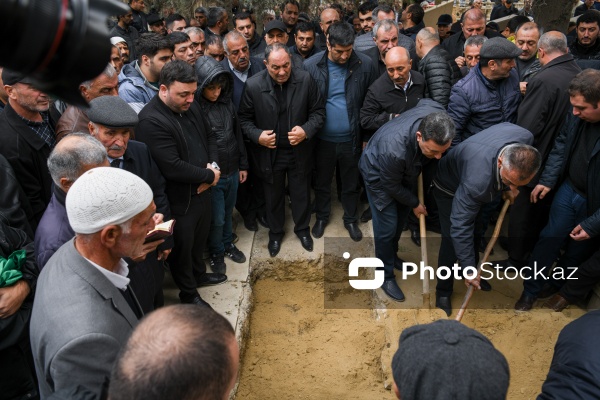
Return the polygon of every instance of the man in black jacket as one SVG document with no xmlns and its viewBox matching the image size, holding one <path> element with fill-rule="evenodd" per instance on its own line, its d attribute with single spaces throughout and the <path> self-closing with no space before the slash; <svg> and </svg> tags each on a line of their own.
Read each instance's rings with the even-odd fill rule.
<svg viewBox="0 0 600 400">
<path fill-rule="evenodd" d="M 420 59 L 418 70 L 424 77 L 427 89 L 426 88 L 425 97 L 430 98 L 438 102 L 444 107 L 448 106 L 452 86 L 461 78 L 460 70 L 452 57 L 440 45 L 439 35 L 433 27 L 428 27 L 421 30 L 416 37 L 416 51 Z"/>
<path fill-rule="evenodd" d="M 575 59 L 590 60 L 600 60 L 600 42 L 599 38 L 600 32 L 600 16 L 596 10 L 590 10 L 581 15 L 577 20 L 576 30 L 577 34 L 577 40 L 572 43 L 569 47 L 569 51 L 573 55 Z"/>
<path fill-rule="evenodd" d="M 570 101 L 574 111 L 569 114 L 554 144 L 538 183 L 531 193 L 530 198 L 533 203 L 545 197 L 551 189 L 556 189 L 550 212 L 548 223 L 542 231 L 529 260 L 529 269 L 530 279 L 524 280 L 524 289 L 520 298 L 515 305 L 515 310 L 524 311 L 531 309 L 536 299 L 542 295 L 549 296 L 558 290 L 572 269 L 577 267 L 597 249 L 597 240 L 600 215 L 600 132 L 598 128 L 600 121 L 600 71 L 587 69 L 576 76 L 569 85 Z M 552 265 L 560 256 L 560 259 L 551 273 Z M 566 242 L 566 250 L 561 256 L 560 252 Z M 538 273 L 533 272 L 536 266 Z M 544 288 L 545 283 L 551 285 Z"/>
<path fill-rule="evenodd" d="M 541 162 L 539 152 L 530 145 L 533 141 L 533 136 L 529 131 L 510 123 L 500 123 L 482 131 L 459 144 L 440 160 L 434 182 L 434 194 L 439 212 L 442 240 L 439 251 L 438 262 L 439 267 L 453 268 L 456 260 L 461 268 L 478 267 L 478 247 L 481 230 L 476 226 L 482 221 L 478 216 L 485 205 L 491 203 L 501 194 L 512 201 L 518 192 L 517 188 L 527 184 L 535 175 Z M 450 317 L 452 310 L 450 298 L 453 292 L 454 275 L 444 279 L 438 278 L 436 289 L 436 306 L 444 310 Z M 472 284 L 485 290 L 492 290 L 487 281 L 482 280 Z"/>
<path fill-rule="evenodd" d="M 242 34 L 246 40 L 250 51 L 250 55 L 253 56 L 264 53 L 266 45 L 265 39 L 256 33 L 256 27 L 252 19 L 251 14 L 244 12 L 234 14 L 233 19 L 233 23 L 236 31 Z"/>
<path fill-rule="evenodd" d="M 513 5 L 513 0 L 502 0 L 502 4 L 494 6 L 490 16 L 490 20 L 494 20 L 512 15 L 518 15 L 519 13 L 518 9 Z"/>
<path fill-rule="evenodd" d="M 206 266 L 202 258 L 203 249 L 208 236 L 212 211 L 211 207 L 210 188 L 216 185 L 220 176 L 218 165 L 212 164 L 218 161 L 216 141 L 194 98 L 197 87 L 197 78 L 192 67 L 183 61 L 176 60 L 166 64 L 161 72 L 159 93 L 147 104 L 139 115 L 140 120 L 135 131 L 137 139 L 146 143 L 159 169 L 166 180 L 166 192 L 173 217 L 176 221 L 174 232 L 175 243 L 170 259 L 170 264 L 172 276 L 180 291 L 179 295 L 181 302 L 202 305 L 208 305 L 198 294 L 196 287 L 223 283 L 228 278 L 222 274 L 206 272 Z"/>
<path fill-rule="evenodd" d="M 534 146 L 540 152 L 544 166 L 556 138 L 564 122 L 564 118 L 570 107 L 569 97 L 567 91 L 570 82 L 581 70 L 574 60 L 572 55 L 568 53 L 567 40 L 564 34 L 556 31 L 550 31 L 541 36 L 539 43 L 538 58 L 542 68 L 538 74 L 528 83 L 526 94 L 518 110 L 517 125 L 529 130 L 534 136 Z M 541 231 L 548 221 L 548 216 L 553 195 L 549 195 L 535 203 L 530 202 L 530 194 L 539 181 L 538 175 L 527 185 L 522 187 L 511 209 L 508 227 L 508 259 L 500 263 L 506 266 L 523 267 L 527 262 L 528 256 L 534 246 Z"/>
<path fill-rule="evenodd" d="M 381 20 L 376 23 L 372 33 L 375 46 L 362 51 L 366 55 L 370 57 L 378 72 L 378 76 L 384 74 L 386 69 L 385 64 L 385 54 L 392 48 L 398 46 L 405 48 L 410 52 L 412 62 L 412 66 L 415 71 L 417 67 L 418 59 L 415 49 L 415 45 L 413 41 L 405 35 L 399 34 L 397 23 L 393 20 Z"/>
<path fill-rule="evenodd" d="M 310 211 L 310 183 L 309 176 L 312 171 L 314 142 L 312 139 L 324 123 L 325 111 L 323 100 L 317 85 L 307 72 L 291 67 L 291 54 L 285 44 L 277 43 L 267 46 L 265 52 L 265 64 L 268 68 L 247 80 L 238 113 L 243 133 L 253 142 L 250 151 L 258 166 L 255 172 L 263 181 L 266 200 L 267 219 L 270 230 L 268 249 L 272 258 L 279 253 L 284 232 L 285 214 L 285 181 L 287 176 L 289 186 L 294 230 L 304 248 L 311 252 L 313 248 L 313 241 L 309 233 Z"/>
<path fill-rule="evenodd" d="M 484 12 L 478 8 L 472 8 L 465 13 L 461 24 L 462 32 L 458 32 L 448 38 L 442 43 L 442 47 L 455 59 L 463 56 L 464 48 L 464 44 L 467 38 L 476 35 L 483 35 L 489 38 L 501 36 L 500 34 L 492 30 L 486 28 L 486 17 Z M 457 61 L 458 64 L 461 64 Z"/>
<path fill-rule="evenodd" d="M 306 61 L 304 67 L 318 84 L 322 97 L 326 99 L 326 117 L 324 125 L 317 135 L 315 159 L 316 174 L 314 183 L 316 220 L 311 233 L 317 238 L 322 237 L 331 213 L 331 184 L 336 166 L 339 170 L 341 181 L 341 200 L 344 211 L 343 222 L 352 240 L 359 241 L 363 238 L 358 223 L 359 177 L 358 161 L 362 147 L 361 131 L 359 113 L 368 88 L 378 75 L 374 66 L 367 56 L 353 51 L 352 26 L 343 22 L 335 22 L 328 30 L 328 49 L 325 53 L 316 55 Z"/>
<path fill-rule="evenodd" d="M 382 289 L 393 300 L 403 302 L 405 298 L 395 279 L 394 267 L 400 268 L 401 260 L 397 257 L 398 243 L 405 221 L 411 209 L 417 217 L 421 214 L 427 214 L 425 207 L 412 192 L 423 164 L 434 158 L 439 159 L 450 146 L 455 131 L 453 122 L 440 105 L 425 98 L 416 107 L 387 123 L 373 136 L 367 145 L 360 160 L 359 168 L 364 180 L 367 194 L 372 212 L 376 257 L 384 263 L 385 277 Z"/>
</svg>

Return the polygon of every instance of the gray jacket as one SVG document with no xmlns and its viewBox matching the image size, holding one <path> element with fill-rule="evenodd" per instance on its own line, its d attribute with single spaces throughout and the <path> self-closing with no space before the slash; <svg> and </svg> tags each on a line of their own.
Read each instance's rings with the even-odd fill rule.
<svg viewBox="0 0 600 400">
<path fill-rule="evenodd" d="M 119 351 L 138 322 L 137 318 L 121 293 L 106 277 L 79 254 L 75 247 L 74 240 L 69 240 L 57 251 L 40 274 L 32 313 L 30 331 L 32 351 L 42 399 L 46 398 L 56 391 L 69 389 L 79 385 L 97 393 L 104 382 L 110 375 L 113 364 Z"/>
</svg>

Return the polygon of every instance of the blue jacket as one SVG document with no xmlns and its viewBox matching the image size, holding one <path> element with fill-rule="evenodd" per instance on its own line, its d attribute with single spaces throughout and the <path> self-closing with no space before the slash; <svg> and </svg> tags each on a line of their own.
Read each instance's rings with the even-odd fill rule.
<svg viewBox="0 0 600 400">
<path fill-rule="evenodd" d="M 497 81 L 490 81 L 484 77 L 478 65 L 477 65 L 462 79 L 452 87 L 448 108 L 448 113 L 455 122 L 456 128 L 456 134 L 453 146 L 471 136 L 476 134 L 489 127 L 504 122 L 516 123 L 518 107 L 521 99 L 518 74 L 514 67 L 510 72 L 510 77 Z"/>
<path fill-rule="evenodd" d="M 41 219 L 35 234 L 35 255 L 38 268 L 41 270 L 54 253 L 65 243 L 74 237 L 75 233 L 69 223 L 65 206 L 66 193 L 54 184 L 53 189 L 53 194 L 49 204 Z"/>
<path fill-rule="evenodd" d="M 348 63 L 347 75 L 345 81 L 345 90 L 346 104 L 355 154 L 359 154 L 362 149 L 362 144 L 360 120 L 360 111 L 368 90 L 371 85 L 379 76 L 377 72 L 377 68 L 366 55 L 353 51 Z M 303 67 L 310 74 L 317 84 L 319 88 L 321 95 L 326 100 L 328 96 L 328 91 L 329 75 L 327 63 L 328 57 L 328 51 L 314 55 L 306 60 Z M 331 118 L 336 116 L 325 116 Z"/>
<path fill-rule="evenodd" d="M 133 62 L 125 65 L 119 75 L 119 96 L 129 104 L 137 113 L 158 93 L 158 89 L 150 84 L 139 69 L 137 60 Z"/>
</svg>

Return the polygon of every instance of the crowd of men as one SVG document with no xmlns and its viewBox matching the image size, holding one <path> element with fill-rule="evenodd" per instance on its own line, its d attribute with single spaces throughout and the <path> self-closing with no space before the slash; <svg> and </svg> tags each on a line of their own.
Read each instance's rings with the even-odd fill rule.
<svg viewBox="0 0 600 400">
<path fill-rule="evenodd" d="M 418 217 L 427 216 L 428 229 L 442 234 L 437 266 L 478 266 L 487 228 L 502 199 L 511 201 L 506 258 L 497 267 L 523 270 L 528 278 L 514 309 L 528 312 L 540 298 L 555 312 L 585 299 L 600 278 L 600 155 L 600 15 L 587 0 L 578 9 L 576 28 L 569 37 L 558 31 L 543 32 L 528 9 L 519 12 L 509 0 L 501 0 L 492 13 L 496 18 L 516 14 L 502 33 L 489 24 L 478 0 L 455 24 L 451 15 L 442 15 L 435 26 L 424 26 L 424 9 L 417 1 L 399 9 L 366 1 L 355 10 L 333 4 L 321 10 L 313 22 L 296 0 L 283 2 L 279 19 L 267 11 L 260 22 L 249 9 L 197 8 L 191 20 L 173 10 L 145 13 L 145 0 L 130 0 L 130 12 L 116 17 L 111 28 L 111 58 L 101 74 L 78 87 L 89 109 L 54 101 L 21 73 L 3 69 L 0 90 L 0 248 L 3 262 L 0 266 L 0 368 L 5 378 L 0 390 L 8 398 L 79 398 L 85 396 L 119 398 L 227 398 L 237 376 L 239 352 L 232 327 L 199 295 L 197 288 L 227 282 L 227 262 L 246 263 L 246 256 L 237 246 L 232 217 L 235 207 L 249 232 L 269 228 L 268 253 L 275 258 L 283 248 L 286 208 L 291 208 L 293 231 L 305 251 L 313 251 L 313 239 L 324 236 L 328 225 L 342 223 L 353 242 L 364 239 L 360 224 L 372 220 L 376 256 L 384 263 L 384 293 L 396 302 L 406 300 L 393 271 L 403 269 L 397 244 L 404 229 L 419 247 Z M 454 279 L 437 279 L 436 305 L 451 316 Z M 486 344 L 499 372 L 498 388 L 475 388 L 483 393 L 505 393 L 509 376 L 505 359 Z M 179 290 L 181 305 L 164 309 L 163 281 L 167 265 Z M 405 363 L 394 365 L 397 395 L 408 398 L 421 390 L 406 378 Z M 157 224 L 174 219 L 173 235 L 159 240 L 145 240 Z M 433 329 L 433 336 L 450 332 L 453 340 L 478 336 L 452 327 Z M 343 208 L 342 222 L 331 220 L 333 187 Z M 546 397 L 562 387 L 558 371 L 544 388 Z M 476 278 L 465 282 L 485 291 L 492 290 L 489 282 Z M 202 357 L 213 360 L 190 373 L 188 366 Z M 417 179 L 423 174 L 425 199 L 417 197 Z M 416 335 L 406 331 L 400 345 Z M 438 398 L 431 387 L 425 398 Z M 257 21 L 265 27 L 259 35 Z"/>
</svg>

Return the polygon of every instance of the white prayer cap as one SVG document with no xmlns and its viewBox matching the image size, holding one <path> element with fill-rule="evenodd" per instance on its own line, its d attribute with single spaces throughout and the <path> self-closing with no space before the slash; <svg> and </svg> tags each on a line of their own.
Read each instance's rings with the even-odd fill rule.
<svg viewBox="0 0 600 400">
<path fill-rule="evenodd" d="M 115 36 L 110 38 L 110 41 L 112 45 L 116 45 L 116 44 L 121 42 L 125 42 L 127 41 L 123 38 L 119 36 Z"/>
<path fill-rule="evenodd" d="M 78 178 L 68 191 L 66 199 L 66 209 L 70 225 L 76 233 L 89 234 L 98 232 L 108 225 L 117 225 L 125 222 L 142 212 L 150 205 L 153 199 L 153 192 L 146 182 L 137 176 L 120 168 L 108 167 L 97 167 L 86 172 Z"/>
</svg>

